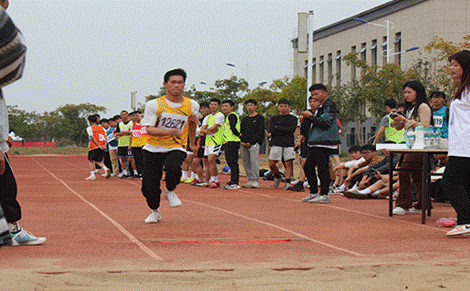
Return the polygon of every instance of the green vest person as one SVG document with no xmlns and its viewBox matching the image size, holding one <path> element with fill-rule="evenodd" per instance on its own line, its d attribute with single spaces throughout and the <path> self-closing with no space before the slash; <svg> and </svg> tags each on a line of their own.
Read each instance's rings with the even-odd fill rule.
<svg viewBox="0 0 470 291">
<path fill-rule="evenodd" d="M 241 124 L 239 116 L 234 112 L 233 112 L 235 104 L 232 100 L 226 100 L 222 102 L 222 111 L 226 116 L 224 123 L 223 129 L 224 135 L 224 150 L 227 162 L 231 172 L 231 178 L 230 182 L 225 185 L 223 189 L 231 190 L 240 188 L 239 183 L 239 166 L 238 162 L 239 158 L 240 138 L 240 134 Z"/>
</svg>

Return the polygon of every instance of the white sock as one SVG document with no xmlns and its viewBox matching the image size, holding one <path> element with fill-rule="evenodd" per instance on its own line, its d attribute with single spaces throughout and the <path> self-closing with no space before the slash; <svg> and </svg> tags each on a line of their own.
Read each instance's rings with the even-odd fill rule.
<svg viewBox="0 0 470 291">
<path fill-rule="evenodd" d="M 138 171 L 136 170 L 134 170 L 134 175 L 137 176 L 138 175 Z"/>
<path fill-rule="evenodd" d="M 127 169 L 124 169 L 122 173 L 123 173 L 124 176 L 127 176 L 128 174 L 128 173 Z"/>
<path fill-rule="evenodd" d="M 185 180 L 189 179 L 188 178 L 188 171 L 182 171 L 182 178 Z"/>
<path fill-rule="evenodd" d="M 105 172 L 109 169 L 105 166 L 104 165 L 102 169 L 105 171 L 103 172 Z"/>
<path fill-rule="evenodd" d="M 374 196 L 378 196 L 380 194 L 379 191 L 380 190 L 378 190 L 374 192 L 370 195 Z"/>
<path fill-rule="evenodd" d="M 197 180 L 199 180 L 199 178 L 198 174 L 194 173 L 193 175 L 192 173 L 193 178 Z"/>
<path fill-rule="evenodd" d="M 216 183 L 220 181 L 218 181 L 218 176 L 214 176 L 214 180 Z"/>
<path fill-rule="evenodd" d="M 346 187 L 345 183 L 344 185 L 343 183 L 339 188 L 339 190 L 344 190 Z"/>
<path fill-rule="evenodd" d="M 90 175 L 92 176 L 95 176 L 95 171 L 90 171 Z"/>
<path fill-rule="evenodd" d="M 366 194 L 366 195 L 371 193 L 371 190 L 367 188 L 365 189 L 357 191 L 362 194 Z"/>
</svg>

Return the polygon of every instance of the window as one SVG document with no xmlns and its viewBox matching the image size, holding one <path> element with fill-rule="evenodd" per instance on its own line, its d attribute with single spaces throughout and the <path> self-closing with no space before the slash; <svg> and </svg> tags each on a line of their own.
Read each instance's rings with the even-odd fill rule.
<svg viewBox="0 0 470 291">
<path fill-rule="evenodd" d="M 350 132 L 351 133 L 347 134 L 347 147 L 352 147 L 350 146 L 358 144 L 357 141 L 356 133 L 355 132 L 355 128 L 350 128 Z"/>
<path fill-rule="evenodd" d="M 319 67 L 319 83 L 324 83 L 324 56 L 320 56 Z"/>
<path fill-rule="evenodd" d="M 388 46 L 387 37 L 385 37 L 387 36 L 383 37 L 383 42 L 381 46 L 382 46 L 383 52 L 383 65 L 387 64 L 387 56 L 386 58 L 387 54 Z"/>
<path fill-rule="evenodd" d="M 327 73 L 328 81 L 328 85 L 331 86 L 332 86 L 333 72 L 332 57 L 332 53 L 329 53 L 328 55 L 327 64 L 327 68 L 328 72 Z"/>
<path fill-rule="evenodd" d="M 337 80 L 337 85 L 338 87 L 341 83 L 341 62 L 342 58 L 341 55 L 341 51 L 339 50 L 336 55 L 336 67 Z"/>
<path fill-rule="evenodd" d="M 357 78 L 356 71 L 356 67 L 352 65 L 351 66 L 351 81 L 357 80 L 355 79 Z M 356 52 L 356 46 L 352 46 L 351 48 L 351 52 L 354 53 Z"/>
<path fill-rule="evenodd" d="M 378 65 L 377 64 L 377 40 L 375 39 L 376 40 L 372 40 L 371 45 L 371 49 L 370 47 L 371 53 L 371 64 L 374 66 Z"/>
<path fill-rule="evenodd" d="M 402 51 L 401 42 L 401 32 L 399 32 L 395 34 L 395 39 L 394 44 L 395 48 L 394 49 L 395 53 L 399 53 L 394 56 L 394 62 L 399 65 L 401 65 L 401 49 Z"/>
<path fill-rule="evenodd" d="M 312 63 L 312 83 L 316 83 L 316 58 L 313 58 Z"/>
<path fill-rule="evenodd" d="M 361 44 L 360 59 L 366 62 L 367 61 L 366 57 L 366 53 L 367 47 L 366 43 L 363 43 Z"/>
</svg>

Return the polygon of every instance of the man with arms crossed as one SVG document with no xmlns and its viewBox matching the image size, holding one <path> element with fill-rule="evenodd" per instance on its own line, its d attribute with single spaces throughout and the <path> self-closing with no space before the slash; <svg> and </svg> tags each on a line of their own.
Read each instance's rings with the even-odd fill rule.
<svg viewBox="0 0 470 291">
<path fill-rule="evenodd" d="M 166 173 L 165 177 L 166 185 L 164 196 L 169 202 L 170 207 L 181 206 L 181 202 L 174 191 L 176 187 L 180 182 L 181 174 L 181 166 L 186 157 L 186 147 L 189 139 L 189 145 L 193 152 L 197 151 L 194 141 L 197 122 L 197 114 L 200 106 L 195 101 L 183 96 L 183 92 L 187 73 L 181 69 L 175 69 L 167 72 L 164 76 L 164 85 L 168 95 L 149 101 L 146 105 L 144 117 L 141 123 L 147 127 L 148 138 L 147 143 L 143 148 L 143 171 L 142 192 L 152 212 L 145 220 L 146 223 L 155 223 L 162 219 L 159 211 L 161 190 L 160 186 L 164 167 Z"/>
</svg>

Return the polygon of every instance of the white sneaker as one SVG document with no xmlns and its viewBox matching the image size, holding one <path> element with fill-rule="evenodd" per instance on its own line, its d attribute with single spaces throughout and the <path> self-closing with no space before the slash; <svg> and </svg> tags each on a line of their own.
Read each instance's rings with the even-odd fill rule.
<svg viewBox="0 0 470 291">
<path fill-rule="evenodd" d="M 19 232 L 11 234 L 12 240 L 12 246 L 29 245 L 38 245 L 42 244 L 46 241 L 46 237 L 36 237 L 22 228 Z"/>
<path fill-rule="evenodd" d="M 273 188 L 275 188 L 279 187 L 280 183 L 281 180 L 276 178 L 274 179 Z"/>
<path fill-rule="evenodd" d="M 408 213 L 409 212 L 401 207 L 396 207 L 394 208 L 392 213 L 395 215 L 404 215 Z"/>
<path fill-rule="evenodd" d="M 85 180 L 96 180 L 96 176 L 94 175 L 90 175 L 89 177 L 85 178 Z"/>
<path fill-rule="evenodd" d="M 94 172 L 97 174 L 101 173 L 100 172 L 100 169 L 96 169 Z"/>
<path fill-rule="evenodd" d="M 242 186 L 245 188 L 252 188 L 253 182 L 252 181 L 248 181 L 248 183 Z"/>
<path fill-rule="evenodd" d="M 308 180 L 307 182 L 306 180 L 303 184 L 304 188 L 309 188 Z"/>
<path fill-rule="evenodd" d="M 241 187 L 237 184 L 228 184 L 222 187 L 225 189 L 228 190 L 236 189 L 240 189 Z"/>
<path fill-rule="evenodd" d="M 252 181 L 252 185 L 251 188 L 259 188 L 259 182 L 257 181 Z"/>
<path fill-rule="evenodd" d="M 170 191 L 166 189 L 165 188 L 165 192 L 164 197 L 169 201 L 170 207 L 177 207 L 182 205 L 181 201 L 180 200 L 176 194 L 175 195 L 174 191 Z"/>
<path fill-rule="evenodd" d="M 329 195 L 319 195 L 319 196 L 315 198 L 308 201 L 310 203 L 326 204 L 331 203 L 331 199 L 330 199 Z"/>
<path fill-rule="evenodd" d="M 453 229 L 447 232 L 446 235 L 449 236 L 454 236 L 466 234 L 470 233 L 470 224 L 466 224 L 462 225 L 458 225 Z"/>
<path fill-rule="evenodd" d="M 421 209 L 417 209 L 414 207 L 413 207 L 409 209 L 409 213 L 415 214 L 422 213 L 422 210 Z"/>
<path fill-rule="evenodd" d="M 319 196 L 319 194 L 317 193 L 310 193 L 308 196 L 301 199 L 302 202 L 308 202 L 308 201 L 313 199 Z"/>
<path fill-rule="evenodd" d="M 161 220 L 160 210 L 158 209 L 156 210 L 152 210 L 152 213 L 145 219 L 145 223 L 156 223 Z"/>
</svg>

